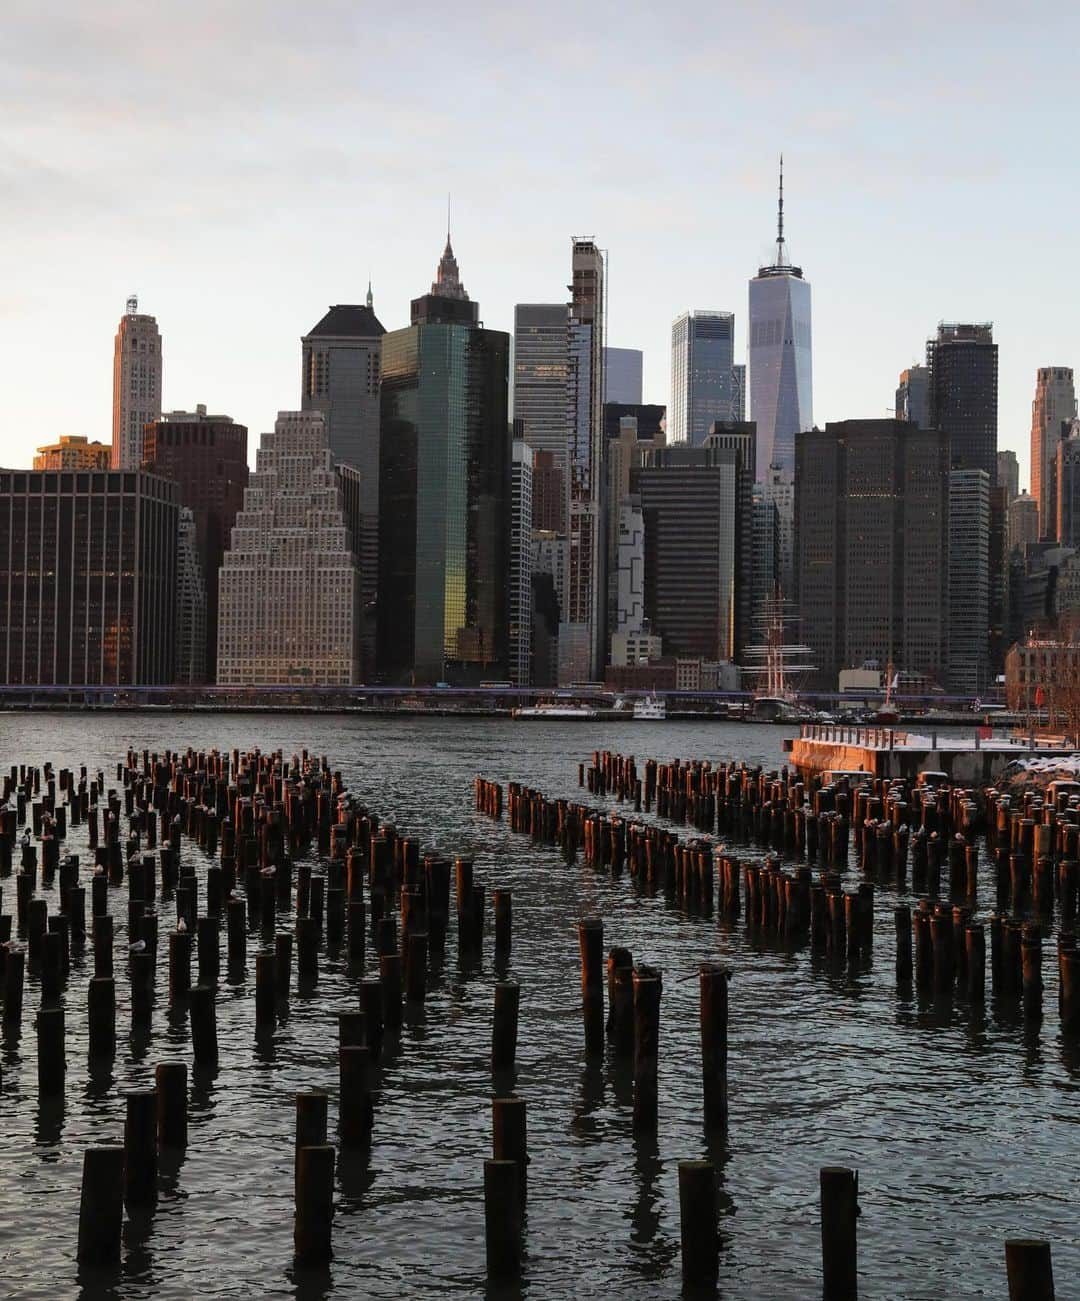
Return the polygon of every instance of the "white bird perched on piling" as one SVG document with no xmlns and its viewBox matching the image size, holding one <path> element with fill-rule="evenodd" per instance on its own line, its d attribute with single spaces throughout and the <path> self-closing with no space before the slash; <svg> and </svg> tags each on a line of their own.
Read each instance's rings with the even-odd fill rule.
<svg viewBox="0 0 1080 1301">
<path fill-rule="evenodd" d="M 145 940 L 140 939 L 129 945 L 129 953 L 140 953 L 145 951 L 147 946 Z"/>
<path fill-rule="evenodd" d="M 187 931 L 187 925 L 185 920 L 183 917 L 179 917 L 177 921 L 176 931 L 182 933 Z"/>
</svg>

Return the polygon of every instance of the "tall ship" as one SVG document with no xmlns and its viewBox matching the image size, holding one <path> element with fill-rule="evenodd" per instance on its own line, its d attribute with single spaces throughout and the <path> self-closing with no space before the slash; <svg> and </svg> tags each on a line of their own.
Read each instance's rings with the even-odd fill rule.
<svg viewBox="0 0 1080 1301">
<path fill-rule="evenodd" d="M 805 721 L 812 715 L 799 701 L 798 686 L 815 668 L 811 661 L 812 648 L 794 639 L 797 634 L 800 620 L 778 590 L 775 595 L 765 598 L 754 622 L 761 641 L 746 648 L 744 654 L 743 674 L 754 682 L 751 700 L 752 716 L 762 721 L 779 722 Z"/>
</svg>

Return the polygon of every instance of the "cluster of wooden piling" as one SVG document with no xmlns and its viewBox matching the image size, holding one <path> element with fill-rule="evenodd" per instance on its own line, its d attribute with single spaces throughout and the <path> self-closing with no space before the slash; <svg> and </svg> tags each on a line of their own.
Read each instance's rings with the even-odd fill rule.
<svg viewBox="0 0 1080 1301">
<path fill-rule="evenodd" d="M 368 934 L 377 959 L 378 979 L 359 979 L 359 1008 L 339 1013 L 338 1141 L 343 1148 L 369 1145 L 375 1116 L 371 1071 L 380 1058 L 384 1036 L 401 1026 L 403 1007 L 424 1004 L 430 965 L 445 953 L 453 881 L 460 961 L 467 966 L 480 958 L 485 928 L 485 891 L 469 860 L 420 855 L 419 845 L 352 798 L 323 758 L 233 752 L 131 753 L 115 772 L 123 790 L 107 789 L 104 774 L 20 767 L 4 775 L 0 817 L 0 875 L 9 875 L 17 852 L 16 924 L 25 949 L 12 936 L 12 916 L 0 917 L 0 985 L 5 1023 L 16 1028 L 22 1017 L 25 972 L 40 976 L 41 1007 L 37 1015 L 39 1094 L 62 1096 L 67 1066 L 63 1001 L 73 953 L 90 940 L 94 969 L 86 990 L 89 1070 L 111 1063 L 116 1053 L 116 948 L 125 951 L 133 1031 L 151 1026 L 155 1004 L 159 932 L 158 900 L 176 902 L 167 937 L 167 998 L 171 1013 L 189 1016 L 194 1070 L 214 1072 L 218 1059 L 215 997 L 224 964 L 230 983 L 246 977 L 249 937 L 254 936 L 255 1034 L 271 1032 L 293 988 L 310 994 L 318 979 L 320 950 L 345 958 L 351 975 L 363 975 Z M 128 1094 L 123 1146 L 90 1149 L 85 1158 L 78 1255 L 87 1264 L 114 1262 L 119 1252 L 122 1211 L 153 1204 L 157 1149 L 186 1144 L 186 1064 L 159 1063 L 153 1089 Z M 318 1122 L 319 1104 L 306 1094 L 297 1098 L 296 1255 L 301 1262 L 324 1259 L 327 1251 L 335 1153 Z M 517 984 L 503 978 L 496 986 L 492 1062 L 504 1085 L 515 1062 L 519 999 Z M 79 857 L 61 850 L 70 828 L 82 824 L 94 856 L 89 934 Z M 495 967 L 507 967 L 511 946 L 512 893 L 493 893 Z M 127 893 L 127 944 L 117 945 L 109 894 Z M 203 889 L 192 860 L 181 854 L 184 836 L 208 856 Z M 326 859 L 324 874 L 314 874 L 308 852 L 313 844 Z M 50 917 L 47 895 L 56 885 L 62 911 Z M 281 920 L 295 906 L 293 929 L 279 929 Z M 226 934 L 225 964 L 221 959 L 222 925 Z"/>
</svg>

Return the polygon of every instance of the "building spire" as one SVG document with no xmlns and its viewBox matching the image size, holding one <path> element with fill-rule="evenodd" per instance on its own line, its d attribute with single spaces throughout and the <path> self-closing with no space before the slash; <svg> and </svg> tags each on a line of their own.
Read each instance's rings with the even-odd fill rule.
<svg viewBox="0 0 1080 1301">
<path fill-rule="evenodd" d="M 373 296 L 371 278 L 369 272 L 368 285 L 366 299 L 366 305 L 369 309 L 373 309 Z"/>
<path fill-rule="evenodd" d="M 787 265 L 787 258 L 785 246 L 784 229 L 783 167 L 783 156 L 781 152 L 779 163 L 778 217 L 776 248 L 776 265 L 781 267 Z"/>
<path fill-rule="evenodd" d="M 447 241 L 446 245 L 447 251 L 451 251 L 451 195 L 448 190 L 447 201 Z"/>
</svg>

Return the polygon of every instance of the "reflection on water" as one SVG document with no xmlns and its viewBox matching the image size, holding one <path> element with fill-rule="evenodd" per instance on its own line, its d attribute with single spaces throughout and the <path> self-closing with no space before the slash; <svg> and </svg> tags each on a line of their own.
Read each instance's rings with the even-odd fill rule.
<svg viewBox="0 0 1080 1301">
<path fill-rule="evenodd" d="M 1080 1047 L 1061 1042 L 1049 945 L 1043 1022 L 1025 1021 L 1018 1002 L 938 1000 L 895 988 L 892 907 L 911 896 L 878 882 L 874 951 L 854 966 L 833 964 L 717 919 L 686 917 L 663 898 L 640 897 L 626 873 L 614 880 L 473 813 L 472 778 L 520 779 L 552 795 L 577 796 L 577 763 L 599 747 L 652 756 L 780 762 L 780 728 L 699 724 L 531 724 L 495 720 L 131 714 L 0 716 L 0 767 L 22 762 L 103 768 L 111 781 L 126 748 L 251 747 L 325 753 L 355 793 L 428 849 L 472 857 L 489 903 L 483 960 L 461 969 L 452 924 L 443 970 L 433 969 L 426 1003 L 386 1038 L 371 1155 L 339 1154 L 332 1268 L 296 1273 L 291 1266 L 294 1093 L 302 1089 L 329 1089 L 331 1142 L 336 1136 L 336 1013 L 357 1006 L 357 980 L 378 970 L 369 941 L 366 972 L 348 973 L 342 956 L 321 952 L 317 983 L 295 987 L 272 1032 L 255 1034 L 253 972 L 261 935 L 249 932 L 246 969 L 223 972 L 218 1004 L 219 1069 L 191 1072 L 189 1148 L 162 1161 L 157 1210 L 128 1223 L 120 1274 L 78 1277 L 74 1257 L 82 1153 L 87 1145 L 120 1141 L 126 1090 L 150 1085 L 158 1061 L 192 1061 L 186 1008 L 170 1012 L 165 987 L 167 944 L 158 944 L 158 994 L 150 1024 L 132 1027 L 126 975 L 117 961 L 118 1037 L 116 1061 L 88 1072 L 85 1014 L 89 959 L 75 955 L 66 997 L 68 1090 L 62 1102 L 38 1104 L 33 1016 L 41 986 L 28 974 L 22 1032 L 5 1026 L 0 1047 L 5 1121 L 0 1134 L 0 1239 L 5 1295 L 57 1298 L 236 1296 L 523 1296 L 539 1300 L 597 1294 L 639 1299 L 680 1296 L 677 1161 L 708 1156 L 716 1163 L 721 1215 L 721 1294 L 802 1300 L 818 1292 L 818 1167 L 831 1162 L 860 1168 L 860 1294 L 867 1299 L 1002 1295 L 1002 1239 L 1023 1233 L 1050 1236 L 1062 1295 L 1080 1274 L 1075 1208 L 1080 1200 L 1080 1129 L 1072 1118 L 1080 1077 Z M 630 1065 L 584 1061 L 576 922 L 593 911 L 604 916 L 606 940 L 663 969 L 658 1134 L 634 1134 Z M 530 1152 L 522 1289 L 485 1289 L 481 1163 L 490 1153 L 492 1091 L 526 1098 Z M 719 956 L 731 962 L 730 1130 L 726 1139 L 702 1131 L 696 965 Z M 493 983 L 505 974 L 522 985 L 516 1072 L 493 1080 L 490 1060 Z M 509 971 L 493 969 L 491 889 L 513 890 L 514 936 Z M 118 947 L 126 941 L 126 897 L 110 891 Z M 163 939 L 175 905 L 158 899 Z M 69 838 L 85 855 L 85 826 Z M 202 876 L 205 856 L 184 844 Z"/>
</svg>

